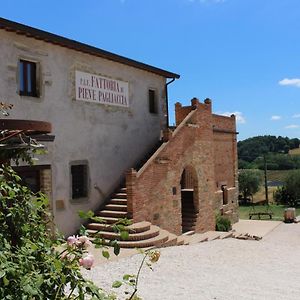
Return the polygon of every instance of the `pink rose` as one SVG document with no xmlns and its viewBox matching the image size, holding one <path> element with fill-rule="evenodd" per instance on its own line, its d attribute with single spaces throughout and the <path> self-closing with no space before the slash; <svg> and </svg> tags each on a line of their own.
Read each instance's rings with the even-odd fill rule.
<svg viewBox="0 0 300 300">
<path fill-rule="evenodd" d="M 80 236 L 78 239 L 82 244 L 84 248 L 86 248 L 90 246 L 91 246 L 92 243 L 90 241 L 87 236 Z"/>
<path fill-rule="evenodd" d="M 69 236 L 67 239 L 67 244 L 70 246 L 74 246 L 72 245 L 76 244 L 77 240 L 77 236 L 73 235 L 74 236 Z"/>
<path fill-rule="evenodd" d="M 91 254 L 89 254 L 79 259 L 79 262 L 80 266 L 85 267 L 83 268 L 89 269 L 91 268 L 94 262 L 94 256 Z"/>
</svg>

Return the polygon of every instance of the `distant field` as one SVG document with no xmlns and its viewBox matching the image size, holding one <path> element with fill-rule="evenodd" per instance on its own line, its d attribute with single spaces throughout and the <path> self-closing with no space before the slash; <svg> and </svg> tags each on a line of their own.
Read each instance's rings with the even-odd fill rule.
<svg viewBox="0 0 300 300">
<path fill-rule="evenodd" d="M 296 148 L 296 149 L 289 150 L 289 154 L 292 155 L 300 155 L 300 148 Z"/>
<path fill-rule="evenodd" d="M 289 170 L 268 170 L 267 173 L 267 177 L 268 181 L 285 181 L 285 179 L 287 176 L 291 171 Z"/>
<path fill-rule="evenodd" d="M 265 189 L 264 184 L 257 193 L 253 195 L 253 201 L 254 203 L 258 202 L 263 201 L 266 199 L 265 194 Z M 273 198 L 273 194 L 277 187 L 268 187 L 268 198 L 270 203 L 274 202 Z"/>
</svg>

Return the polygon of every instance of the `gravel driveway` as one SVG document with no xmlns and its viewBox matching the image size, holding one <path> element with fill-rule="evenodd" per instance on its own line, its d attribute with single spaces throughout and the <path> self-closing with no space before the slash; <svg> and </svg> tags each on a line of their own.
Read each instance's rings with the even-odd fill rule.
<svg viewBox="0 0 300 300">
<path fill-rule="evenodd" d="M 139 295 L 145 300 L 169 300 L 209 299 L 232 300 L 253 299 L 280 300 L 285 299 L 294 300 L 300 300 L 300 223 L 298 224 L 282 224 L 277 227 L 260 241 L 239 240 L 231 238 L 202 243 L 194 245 L 171 247 L 162 249 L 160 261 L 154 265 L 154 272 L 145 267 L 142 271 L 139 284 Z M 123 274 L 136 274 L 141 258 L 140 254 L 97 266 L 90 271 L 84 271 L 87 276 L 100 286 L 107 290 L 111 290 L 111 284 L 114 280 L 121 279 Z M 114 290 L 118 293 L 120 299 L 126 299 L 123 288 Z"/>
</svg>

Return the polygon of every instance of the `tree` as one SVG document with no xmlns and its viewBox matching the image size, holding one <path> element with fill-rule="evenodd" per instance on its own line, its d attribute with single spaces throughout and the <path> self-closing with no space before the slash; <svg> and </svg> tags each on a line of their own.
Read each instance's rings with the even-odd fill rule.
<svg viewBox="0 0 300 300">
<path fill-rule="evenodd" d="M 239 184 L 239 190 L 245 203 L 247 200 L 255 194 L 259 190 L 262 183 L 262 175 L 260 171 L 256 170 L 241 170 L 239 173 L 239 178 L 238 176 Z"/>
<path fill-rule="evenodd" d="M 296 171 L 291 172 L 288 176 L 285 184 L 286 190 L 290 197 L 294 205 L 299 201 L 300 203 L 300 170 L 296 170 Z"/>
<path fill-rule="evenodd" d="M 291 172 L 290 172 L 286 179 L 284 184 L 282 187 L 278 187 L 274 194 L 274 197 L 277 203 L 288 205 L 293 207 L 299 205 L 300 203 L 300 170 L 295 170 Z"/>
</svg>

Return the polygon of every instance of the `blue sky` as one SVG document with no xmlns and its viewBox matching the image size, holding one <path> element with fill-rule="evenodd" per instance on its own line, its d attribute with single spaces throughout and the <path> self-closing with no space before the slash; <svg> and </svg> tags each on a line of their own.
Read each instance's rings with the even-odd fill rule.
<svg viewBox="0 0 300 300">
<path fill-rule="evenodd" d="M 180 74 L 181 78 L 169 86 L 171 125 L 174 119 L 172 112 L 175 102 L 180 101 L 185 105 L 189 104 L 191 98 L 196 97 L 202 100 L 208 97 L 213 100 L 213 109 L 215 113 L 226 114 L 236 113 L 238 121 L 239 140 L 252 136 L 268 134 L 300 138 L 300 0 L 294 0 L 80 0 L 48 1 L 26 0 L 2 0 L 0 16 L 70 38 Z"/>
</svg>

